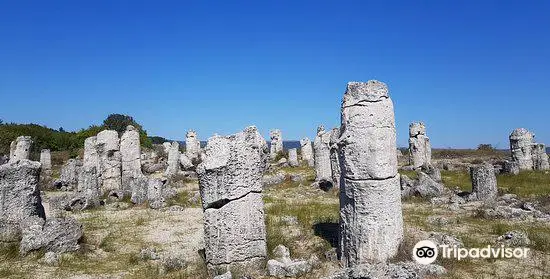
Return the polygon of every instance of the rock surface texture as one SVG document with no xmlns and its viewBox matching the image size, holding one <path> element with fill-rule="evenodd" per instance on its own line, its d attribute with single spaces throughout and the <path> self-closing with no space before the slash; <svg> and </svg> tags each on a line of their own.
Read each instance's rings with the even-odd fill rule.
<svg viewBox="0 0 550 279">
<path fill-rule="evenodd" d="M 213 136 L 208 141 L 202 163 L 197 168 L 202 205 L 204 212 L 205 248 L 206 262 L 210 275 L 220 275 L 229 270 L 250 271 L 264 269 L 266 259 L 266 233 L 264 219 L 264 206 L 262 198 L 262 176 L 267 167 L 268 150 L 266 142 L 257 131 L 256 127 L 252 126 L 247 128 L 242 132 L 227 137 Z"/>
<path fill-rule="evenodd" d="M 384 262 L 397 254 L 398 248 L 403 238 L 403 223 L 400 184 L 400 178 L 397 171 L 397 159 L 395 155 L 396 145 L 396 135 L 393 104 L 388 94 L 388 87 L 382 82 L 372 80 L 367 82 L 349 82 L 342 102 L 341 133 L 339 141 L 342 178 L 340 193 L 340 224 L 339 245 L 342 264 L 346 267 L 350 267 L 369 262 Z"/>
<path fill-rule="evenodd" d="M 31 146 L 33 142 L 30 136 L 18 136 L 17 139 L 10 144 L 10 161 L 20 160 L 25 159 L 29 159 L 30 152 L 31 148 Z"/>
<path fill-rule="evenodd" d="M 280 130 L 279 129 L 275 129 L 270 131 L 270 137 L 271 141 L 270 150 L 270 159 L 275 159 L 278 153 L 283 151 L 283 143 L 282 134 Z"/>
<path fill-rule="evenodd" d="M 409 148 L 410 164 L 415 168 L 419 168 L 424 165 L 431 165 L 431 144 L 429 139 L 426 135 L 426 129 L 424 123 L 420 122 L 414 122 L 409 125 Z"/>
<path fill-rule="evenodd" d="M 313 167 L 314 167 L 314 160 L 313 147 L 309 138 L 308 139 L 307 137 L 300 140 L 301 150 L 301 158 L 302 160 L 307 162 L 308 166 Z"/>
<path fill-rule="evenodd" d="M 533 141 L 533 134 L 526 129 L 522 128 L 517 128 L 519 129 L 514 130 L 509 137 L 512 161 L 517 162 L 520 171 L 533 169 L 532 147 Z"/>
<path fill-rule="evenodd" d="M 100 162 L 100 167 L 98 170 L 98 175 L 101 176 L 101 185 L 100 183 L 101 194 L 109 192 L 113 190 L 118 190 L 122 189 L 121 157 L 120 148 L 120 142 L 117 131 L 111 130 L 105 130 L 98 133 L 96 137 L 96 147 Z"/>
</svg>

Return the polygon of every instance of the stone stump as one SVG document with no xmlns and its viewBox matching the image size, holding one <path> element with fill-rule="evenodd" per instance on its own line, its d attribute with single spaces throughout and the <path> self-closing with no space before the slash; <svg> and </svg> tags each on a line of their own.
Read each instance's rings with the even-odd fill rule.
<svg viewBox="0 0 550 279">
<path fill-rule="evenodd" d="M 33 142 L 30 136 L 19 136 L 10 145 L 10 161 L 13 161 L 25 159 L 29 159 L 30 152 L 31 150 L 31 146 Z"/>
<path fill-rule="evenodd" d="M 301 148 L 301 160 L 306 161 L 309 167 L 314 167 L 314 159 L 313 148 L 310 139 L 306 137 L 300 140 Z"/>
<path fill-rule="evenodd" d="M 299 166 L 299 163 L 297 153 L 297 149 L 295 148 L 291 148 L 293 149 L 289 149 L 289 164 L 291 167 L 295 167 Z"/>
<path fill-rule="evenodd" d="M 279 129 L 275 129 L 270 131 L 270 137 L 271 141 L 270 150 L 270 158 L 271 160 L 275 159 L 278 153 L 283 152 L 283 143 L 282 134 L 280 130 Z"/>
<path fill-rule="evenodd" d="M 487 201 L 496 199 L 498 193 L 496 176 L 493 165 L 488 164 L 483 164 L 470 167 L 470 174 L 472 182 L 472 193 L 475 194 L 477 200 Z"/>
</svg>

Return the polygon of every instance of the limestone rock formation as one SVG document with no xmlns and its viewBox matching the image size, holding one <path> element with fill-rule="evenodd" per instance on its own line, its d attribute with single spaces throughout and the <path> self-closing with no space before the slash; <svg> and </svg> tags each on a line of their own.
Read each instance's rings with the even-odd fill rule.
<svg viewBox="0 0 550 279">
<path fill-rule="evenodd" d="M 141 168 L 141 153 L 140 138 L 139 131 L 133 126 L 129 125 L 126 130 L 121 137 L 120 142 L 121 163 L 122 173 L 122 180 L 121 178 L 122 185 L 121 189 L 127 192 L 132 192 L 132 186 L 137 184 L 134 180 L 143 179 L 143 174 Z"/>
<path fill-rule="evenodd" d="M 198 159 L 199 159 L 201 149 L 200 146 L 200 142 L 197 137 L 197 133 L 193 130 L 189 130 L 186 135 L 186 155 L 189 160 L 194 161 Z"/>
<path fill-rule="evenodd" d="M 532 149 L 533 139 L 533 134 L 526 129 L 522 128 L 517 128 L 519 129 L 514 130 L 509 137 L 510 143 L 510 148 L 512 157 L 512 161 L 517 162 L 519 167 L 520 171 L 533 169 Z"/>
<path fill-rule="evenodd" d="M 330 156 L 330 133 L 325 130 L 324 126 L 320 125 L 317 130 L 317 135 L 314 141 L 313 148 L 314 146 L 314 158 L 316 177 L 316 181 L 327 181 L 332 183 L 332 174 Z"/>
<path fill-rule="evenodd" d="M 164 183 L 162 180 L 155 178 L 150 178 L 148 182 L 147 199 L 149 203 L 149 206 L 153 209 L 157 209 L 166 206 L 164 197 L 163 195 Z"/>
<path fill-rule="evenodd" d="M 332 176 L 332 182 L 334 186 L 338 188 L 340 184 L 340 173 L 339 152 L 338 145 L 340 134 L 340 129 L 338 128 L 334 128 L 331 130 L 330 137 L 330 157 Z"/>
<path fill-rule="evenodd" d="M 534 143 L 532 147 L 532 151 L 533 165 L 534 170 L 549 170 L 550 168 L 549 160 L 548 156 L 546 152 L 546 148 L 545 144 L 538 143 Z"/>
<path fill-rule="evenodd" d="M 33 142 L 30 136 L 18 136 L 17 139 L 10 144 L 10 161 L 20 160 L 25 159 L 29 159 L 30 152 L 31 148 L 31 146 Z"/>
<path fill-rule="evenodd" d="M 399 246 L 403 238 L 403 223 L 400 184 L 400 178 L 397 171 L 397 159 L 395 155 L 396 145 L 396 136 L 393 104 L 389 96 L 386 84 L 378 81 L 373 80 L 366 82 L 349 82 L 342 102 L 341 133 L 339 141 L 342 178 L 340 193 L 340 232 L 339 236 L 341 260 L 344 267 L 351 267 L 370 262 L 383 262 L 396 255 Z"/>
<path fill-rule="evenodd" d="M 51 158 L 51 154 L 49 149 L 42 149 L 41 151 L 40 158 L 41 168 L 40 179 L 42 187 L 47 188 L 52 188 L 53 184 L 51 183 L 52 167 Z"/>
<path fill-rule="evenodd" d="M 78 159 L 69 159 L 62 167 L 60 173 L 60 177 L 55 186 L 59 189 L 70 190 L 76 189 L 78 184 L 78 180 L 81 172 L 82 165 L 82 161 Z"/>
<path fill-rule="evenodd" d="M 271 146 L 270 147 L 270 158 L 271 160 L 275 159 L 278 153 L 283 151 L 283 143 L 282 134 L 280 130 L 279 129 L 275 129 L 270 131 Z"/>
<path fill-rule="evenodd" d="M 179 157 L 180 157 L 179 144 L 178 142 L 174 141 L 168 150 L 168 157 L 167 164 L 168 164 L 167 168 L 165 172 L 165 175 L 169 177 L 177 174 L 180 170 L 179 164 L 180 166 Z"/>
<path fill-rule="evenodd" d="M 288 162 L 291 167 L 295 167 L 299 166 L 298 156 L 297 153 L 297 149 L 295 148 L 293 148 L 288 150 L 289 154 L 289 158 Z"/>
<path fill-rule="evenodd" d="M 429 139 L 426 135 L 426 129 L 424 123 L 420 122 L 414 122 L 409 125 L 409 153 L 410 163 L 414 168 L 418 168 L 424 165 L 431 165 L 431 144 Z"/>
<path fill-rule="evenodd" d="M 472 194 L 474 194 L 477 200 L 492 200 L 496 199 L 498 193 L 496 176 L 494 171 L 494 167 L 489 164 L 483 164 L 470 167 L 470 174 L 472 182 Z"/>
<path fill-rule="evenodd" d="M 163 148 L 163 149 L 166 154 L 167 156 L 171 147 L 172 146 L 170 142 L 165 142 L 162 144 Z"/>
<path fill-rule="evenodd" d="M 314 159 L 313 148 L 310 140 L 307 137 L 300 140 L 301 148 L 301 158 L 302 160 L 307 162 L 308 166 L 313 167 L 314 167 Z"/>
<path fill-rule="evenodd" d="M 312 267 L 312 264 L 305 260 L 292 260 L 290 257 L 290 253 L 288 248 L 282 245 L 278 245 L 273 251 L 275 258 L 268 261 L 267 266 L 269 275 L 279 278 L 290 277 L 299 277 L 311 271 Z"/>
<path fill-rule="evenodd" d="M 253 125 L 238 133 L 227 137 L 213 136 L 208 141 L 202 163 L 197 168 L 204 218 L 206 264 L 211 275 L 220 275 L 231 269 L 243 271 L 260 270 L 265 266 L 266 254 L 266 233 L 264 219 L 264 206 L 262 198 L 262 176 L 267 167 L 268 149 L 265 141 Z"/>
<path fill-rule="evenodd" d="M 109 192 L 113 190 L 122 190 L 122 182 L 121 178 L 122 176 L 121 163 L 120 142 L 117 131 L 111 130 L 105 130 L 98 133 L 96 137 L 97 150 L 100 160 L 100 167 L 97 174 L 101 176 L 101 194 Z"/>
<path fill-rule="evenodd" d="M 24 255 L 31 251 L 43 249 L 47 252 L 63 253 L 77 250 L 80 248 L 79 241 L 83 235 L 82 225 L 75 218 L 49 218 L 41 224 L 35 224 L 23 232 L 23 234 L 20 246 L 20 253 Z"/>
</svg>

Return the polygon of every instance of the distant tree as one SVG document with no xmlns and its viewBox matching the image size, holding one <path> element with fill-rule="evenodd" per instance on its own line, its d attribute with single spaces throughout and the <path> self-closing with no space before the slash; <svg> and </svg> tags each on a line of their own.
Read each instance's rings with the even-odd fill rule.
<svg viewBox="0 0 550 279">
<path fill-rule="evenodd" d="M 494 147 L 490 144 L 479 144 L 477 148 L 477 150 L 484 151 L 494 151 Z"/>
<path fill-rule="evenodd" d="M 58 130 L 58 131 L 63 133 L 66 132 L 63 127 L 60 127 Z"/>
</svg>

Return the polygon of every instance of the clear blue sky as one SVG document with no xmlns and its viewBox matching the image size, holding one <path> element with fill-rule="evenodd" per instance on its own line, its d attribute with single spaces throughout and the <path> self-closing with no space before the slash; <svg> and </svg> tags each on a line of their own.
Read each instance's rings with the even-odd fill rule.
<svg viewBox="0 0 550 279">
<path fill-rule="evenodd" d="M 36 123 L 72 131 L 101 121 L 110 113 L 132 114 L 151 134 L 182 140 L 187 129 L 196 129 L 203 140 L 215 133 L 228 134 L 241 130 L 248 125 L 256 125 L 266 138 L 271 128 L 281 128 L 285 139 L 313 138 L 317 125 L 338 126 L 340 121 L 340 104 L 347 82 L 377 79 L 387 83 L 395 105 L 399 146 L 407 145 L 408 122 L 424 120 L 434 147 L 474 147 L 481 143 L 490 143 L 506 149 L 509 133 L 516 127 L 526 127 L 536 133 L 538 141 L 550 144 L 548 121 L 550 74 L 550 1 L 200 1 L 0 1 L 0 118 L 7 122 Z"/>
</svg>

